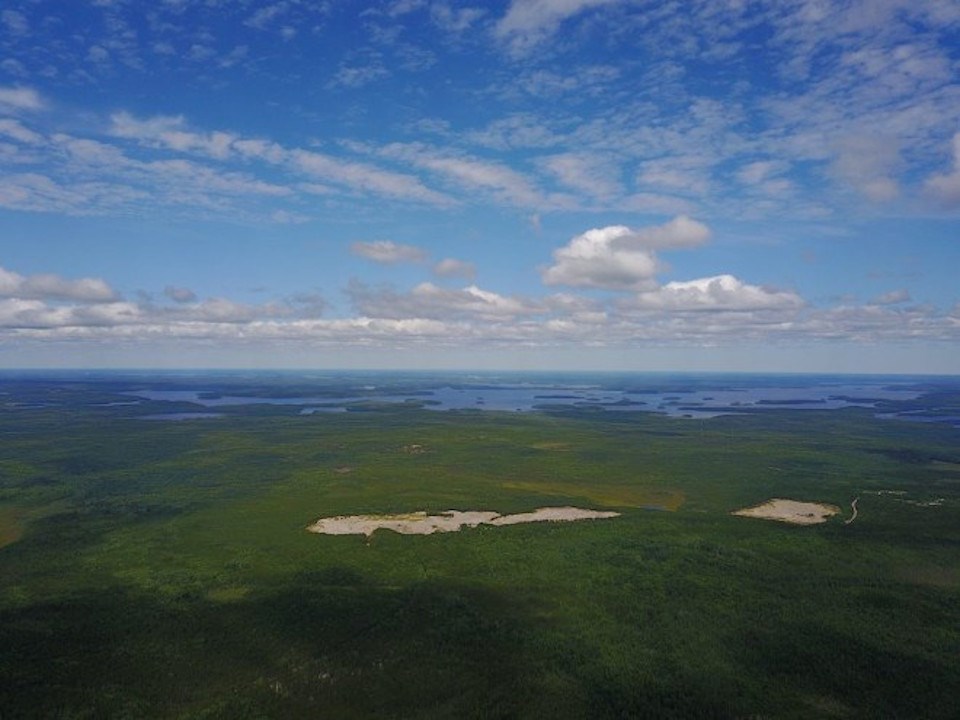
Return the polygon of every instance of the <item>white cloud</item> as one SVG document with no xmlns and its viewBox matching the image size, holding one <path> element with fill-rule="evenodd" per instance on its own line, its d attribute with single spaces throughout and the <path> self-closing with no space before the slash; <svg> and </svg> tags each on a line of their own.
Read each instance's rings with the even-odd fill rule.
<svg viewBox="0 0 960 720">
<path fill-rule="evenodd" d="M 164 290 L 164 295 L 170 299 L 177 303 L 186 303 L 195 302 L 197 299 L 197 294 L 188 288 L 171 286 L 167 286 Z"/>
<path fill-rule="evenodd" d="M 259 30 L 265 30 L 275 21 L 286 13 L 289 9 L 290 3 L 283 1 L 264 6 L 255 11 L 243 24 Z"/>
<path fill-rule="evenodd" d="M 29 31 L 29 25 L 25 16 L 17 11 L 8 9 L 0 12 L 0 19 L 7 28 L 9 32 L 15 35 L 26 35 Z"/>
<path fill-rule="evenodd" d="M 388 240 L 367 242 L 358 241 L 351 244 L 350 249 L 353 254 L 366 258 L 375 262 L 386 264 L 394 264 L 405 262 L 418 263 L 426 260 L 427 255 L 422 249 L 414 246 L 396 243 Z"/>
<path fill-rule="evenodd" d="M 694 280 L 670 282 L 661 287 L 639 293 L 630 304 L 637 309 L 675 312 L 731 310 L 736 311 L 746 311 L 801 308 L 805 302 L 793 292 L 770 289 L 744 283 L 732 275 L 721 275 Z"/>
<path fill-rule="evenodd" d="M 354 282 L 346 289 L 357 315 L 320 320 L 326 303 L 315 293 L 292 296 L 286 301 L 252 305 L 220 297 L 198 302 L 190 289 L 168 286 L 163 293 L 175 303 L 154 305 L 146 294 L 139 303 L 119 300 L 101 281 L 67 280 L 54 275 L 21 276 L 4 270 L 0 274 L 0 336 L 9 347 L 18 342 L 73 342 L 103 349 L 105 342 L 185 343 L 215 340 L 228 348 L 279 340 L 303 349 L 318 345 L 390 348 L 432 347 L 487 348 L 496 346 L 537 348 L 576 347 L 729 346 L 745 342 L 874 342 L 907 340 L 960 341 L 960 305 L 943 312 L 929 306 L 844 305 L 823 309 L 809 308 L 796 293 L 751 285 L 729 275 L 669 283 L 609 302 L 567 293 L 534 298 L 501 294 L 472 285 L 459 289 L 446 289 L 425 281 L 406 292 Z"/>
<path fill-rule="evenodd" d="M 40 145 L 43 141 L 43 137 L 22 125 L 19 121 L 13 119 L 5 118 L 0 120 L 0 134 L 28 145 Z"/>
<path fill-rule="evenodd" d="M 849 184 L 858 192 L 873 202 L 886 202 L 896 198 L 900 191 L 899 185 L 893 174 L 900 162 L 897 142 L 893 139 L 864 134 L 846 137 L 838 143 L 838 153 L 833 165 L 833 170 L 838 177 Z"/>
<path fill-rule="evenodd" d="M 141 317 L 140 309 L 136 304 L 125 302 L 112 302 L 95 305 L 51 305 L 39 300 L 27 300 L 18 298 L 0 299 L 0 327 L 22 329 L 59 328 L 72 327 L 110 327 L 137 322 Z"/>
<path fill-rule="evenodd" d="M 601 200 L 609 200 L 622 194 L 623 189 L 619 181 L 620 170 L 614 158 L 580 152 L 578 153 L 565 153 L 549 156 L 543 160 L 545 168 L 564 185 L 587 196 Z"/>
<path fill-rule="evenodd" d="M 163 147 L 182 152 L 198 152 L 220 159 L 227 158 L 233 145 L 238 139 L 234 134 L 217 131 L 210 133 L 198 133 L 187 131 L 185 119 L 181 116 L 159 116 L 143 120 L 137 119 L 125 111 L 111 115 L 111 134 L 117 137 L 137 140 L 153 147 Z"/>
<path fill-rule="evenodd" d="M 240 173 L 220 172 L 199 164 L 184 160 L 161 160 L 144 164 L 141 167 L 173 183 L 179 182 L 208 193 L 235 195 L 258 195 L 278 197 L 290 195 L 291 191 L 287 188 L 262 181 Z"/>
<path fill-rule="evenodd" d="M 672 156 L 665 158 L 659 158 L 645 162 L 637 178 L 638 183 L 663 191 L 700 195 L 707 193 L 710 186 L 708 169 L 709 161 L 704 157 L 681 156 Z"/>
<path fill-rule="evenodd" d="M 382 153 L 388 157 L 403 160 L 446 177 L 468 190 L 478 190 L 490 193 L 499 201 L 507 204 L 526 207 L 539 207 L 552 203 L 532 183 L 529 179 L 509 166 L 496 162 L 434 150 L 419 144 L 392 144 L 382 149 Z"/>
<path fill-rule="evenodd" d="M 385 170 L 367 164 L 341 160 L 320 153 L 303 150 L 294 150 L 289 153 L 292 164 L 305 173 L 322 178 L 330 182 L 360 190 L 402 199 L 417 201 L 442 206 L 456 204 L 451 198 L 428 188 L 417 177 Z"/>
<path fill-rule="evenodd" d="M 427 187 L 416 177 L 383 169 L 372 165 L 340 159 L 323 153 L 300 149 L 287 149 L 271 141 L 240 137 L 232 133 L 217 131 L 201 134 L 187 129 L 185 119 L 180 116 L 159 116 L 142 120 L 122 111 L 112 116 L 111 134 L 117 137 L 134 140 L 149 147 L 164 148 L 184 153 L 196 153 L 220 160 L 226 160 L 234 156 L 261 161 L 304 173 L 353 190 L 442 206 L 456 204 L 452 199 Z"/>
<path fill-rule="evenodd" d="M 395 319 L 406 318 L 449 319 L 470 318 L 497 320 L 514 318 L 519 316 L 544 314 L 546 310 L 541 304 L 522 298 L 506 296 L 471 285 L 459 290 L 442 288 L 429 282 L 421 283 L 407 293 L 400 293 L 388 288 L 372 289 L 359 282 L 352 282 L 347 291 L 356 310 L 364 316 Z"/>
<path fill-rule="evenodd" d="M 95 64 L 107 64 L 110 60 L 110 53 L 104 48 L 98 45 L 94 45 L 89 48 L 86 56 L 88 61 Z"/>
<path fill-rule="evenodd" d="M 871 304 L 876 305 L 891 305 L 911 301 L 911 296 L 907 289 L 898 289 L 879 295 L 871 300 Z"/>
<path fill-rule="evenodd" d="M 505 15 L 495 26 L 495 35 L 509 44 L 512 50 L 519 52 L 526 51 L 547 38 L 557 30 L 562 22 L 592 8 L 610 4 L 621 0 L 513 0 Z"/>
<path fill-rule="evenodd" d="M 57 300 L 70 300 L 93 303 L 110 302 L 116 300 L 117 294 L 104 280 L 95 278 L 83 278 L 75 280 L 69 280 L 54 274 L 43 274 L 24 276 L 0 267 L 0 297 L 24 299 Z"/>
<path fill-rule="evenodd" d="M 945 207 L 952 208 L 960 206 L 960 131 L 954 135 L 952 143 L 953 153 L 953 172 L 942 174 L 934 174 L 927 179 L 924 187 L 925 191 Z"/>
<path fill-rule="evenodd" d="M 473 7 L 453 8 L 448 4 L 441 2 L 434 2 L 430 9 L 431 19 L 444 32 L 459 34 L 468 29 L 487 13 L 485 9 Z"/>
<path fill-rule="evenodd" d="M 611 226 L 590 230 L 574 238 L 565 246 L 553 252 L 554 264 L 541 272 L 544 284 L 619 290 L 643 290 L 655 287 L 654 276 L 662 268 L 654 252 L 661 250 L 688 248 L 704 244 L 711 234 L 707 226 L 685 216 L 679 216 L 665 224 L 635 230 L 624 226 Z"/>
<path fill-rule="evenodd" d="M 542 277 L 544 284 L 622 290 L 643 288 L 651 284 L 660 266 L 653 252 L 648 249 L 633 249 L 615 246 L 616 241 L 631 234 L 630 228 L 622 226 L 611 226 L 604 228 L 590 230 L 574 238 L 567 245 L 553 252 L 554 264 L 543 271 Z"/>
<path fill-rule="evenodd" d="M 351 88 L 358 88 L 390 76 L 390 72 L 380 63 L 375 61 L 365 65 L 341 65 L 337 72 L 330 81 L 331 86 L 341 86 Z"/>
<path fill-rule="evenodd" d="M 522 149 L 555 147 L 567 143 L 568 139 L 552 131 L 542 117 L 527 113 L 508 115 L 495 120 L 479 130 L 472 130 L 464 135 L 464 139 L 470 143 L 497 150 Z M 443 134 L 449 134 L 449 127 L 442 127 Z"/>
<path fill-rule="evenodd" d="M 786 168 L 785 164 L 781 161 L 769 160 L 751 162 L 743 166 L 736 172 L 736 176 L 740 182 L 749 185 L 758 185 L 766 181 L 772 176 L 783 172 Z"/>
<path fill-rule="evenodd" d="M 457 277 L 471 279 L 476 275 L 476 269 L 473 263 L 468 262 L 452 258 L 446 258 L 434 264 L 433 273 L 440 277 Z"/>
<path fill-rule="evenodd" d="M 0 109 L 4 109 L 9 111 L 24 110 L 39 110 L 44 107 L 44 103 L 38 92 L 32 88 L 22 87 L 4 87 L 0 86 Z"/>
<path fill-rule="evenodd" d="M 178 321 L 200 322 L 214 324 L 220 323 L 237 324 L 249 323 L 267 317 L 283 316 L 289 314 L 290 310 L 286 305 L 271 303 L 263 305 L 252 305 L 240 303 L 223 298 L 211 298 L 195 304 L 185 304 L 182 308 L 178 308 L 172 318 Z"/>
<path fill-rule="evenodd" d="M 426 0 L 395 0 L 384 10 L 389 17 L 399 17 L 423 8 L 426 4 Z"/>
<path fill-rule="evenodd" d="M 622 245 L 647 248 L 655 250 L 690 248 L 700 246 L 707 242 L 711 234 L 709 228 L 704 224 L 681 214 L 663 225 L 647 227 L 632 231 L 617 242 Z"/>
</svg>

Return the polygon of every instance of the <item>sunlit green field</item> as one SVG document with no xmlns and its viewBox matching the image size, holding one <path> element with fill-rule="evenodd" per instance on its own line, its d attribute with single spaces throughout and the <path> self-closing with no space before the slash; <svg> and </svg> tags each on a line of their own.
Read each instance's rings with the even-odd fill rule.
<svg viewBox="0 0 960 720">
<path fill-rule="evenodd" d="M 956 718 L 960 680 L 960 432 L 949 425 L 883 421 L 865 410 L 775 411 L 694 421 L 640 413 L 557 413 L 435 412 L 414 407 L 300 417 L 283 408 L 237 407 L 220 419 L 162 422 L 131 419 L 129 408 L 92 408 L 85 403 L 117 399 L 83 385 L 58 389 L 59 407 L 0 411 L 0 717 L 112 718 L 611 717 Z M 520 512 L 551 505 L 618 510 L 622 516 L 607 520 L 478 528 L 427 536 L 322 536 L 304 530 L 316 518 L 344 514 L 458 510 Z M 831 503 L 844 511 L 823 525 L 804 527 L 729 515 L 731 511 L 775 497 Z M 844 525 L 858 496 L 858 518 Z"/>
</svg>

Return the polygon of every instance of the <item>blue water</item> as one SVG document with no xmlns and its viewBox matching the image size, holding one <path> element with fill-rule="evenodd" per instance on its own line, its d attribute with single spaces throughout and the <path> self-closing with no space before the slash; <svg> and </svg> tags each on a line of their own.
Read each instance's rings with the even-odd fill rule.
<svg viewBox="0 0 960 720">
<path fill-rule="evenodd" d="M 199 419 L 221 418 L 224 414 L 218 413 L 190 412 L 183 412 L 179 413 L 161 413 L 143 416 L 138 416 L 137 419 L 156 421 L 179 421 Z"/>
<path fill-rule="evenodd" d="M 912 400 L 921 397 L 923 378 L 885 377 L 775 376 L 736 376 L 726 375 L 666 376 L 646 374 L 609 376 L 570 375 L 566 376 L 495 374 L 451 375 L 430 383 L 429 376 L 413 374 L 368 374 L 303 378 L 319 384 L 326 396 L 277 397 L 230 394 L 217 395 L 216 381 L 203 388 L 202 375 L 191 378 L 192 389 L 170 389 L 168 379 L 163 389 L 149 388 L 127 391 L 127 395 L 151 401 L 190 403 L 201 409 L 263 404 L 300 407 L 300 415 L 343 412 L 387 404 L 409 404 L 435 411 L 466 410 L 521 412 L 566 408 L 591 409 L 607 412 L 653 412 L 671 417 L 703 419 L 724 415 L 767 410 L 832 410 L 851 407 L 875 407 L 882 402 Z M 236 381 L 229 386 L 236 393 Z M 900 415 L 885 408 L 886 414 Z"/>
</svg>

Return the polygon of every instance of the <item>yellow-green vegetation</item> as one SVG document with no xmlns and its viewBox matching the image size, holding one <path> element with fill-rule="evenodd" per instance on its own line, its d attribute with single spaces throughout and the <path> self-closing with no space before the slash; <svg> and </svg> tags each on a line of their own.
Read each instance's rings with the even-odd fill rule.
<svg viewBox="0 0 960 720">
<path fill-rule="evenodd" d="M 522 491 L 528 493 L 549 496 L 559 496 L 569 498 L 585 498 L 591 502 L 610 507 L 624 507 L 657 509 L 676 511 L 684 502 L 684 493 L 664 488 L 623 485 L 606 485 L 601 482 L 577 483 L 538 483 L 508 482 L 503 484 L 504 489 Z"/>
<path fill-rule="evenodd" d="M 128 388 L 118 382 L 9 382 L 3 390 L 38 404 L 55 397 L 56 407 L 0 412 L 0 528 L 22 527 L 21 539 L 0 548 L 0 718 L 428 718 L 955 717 L 960 679 L 960 487 L 949 468 L 960 464 L 960 431 L 948 425 L 875 419 L 871 410 L 770 411 L 691 422 L 648 414 L 564 409 L 547 413 L 437 412 L 412 406 L 300 417 L 287 406 L 226 407 L 222 418 L 179 422 L 144 422 L 135 416 L 171 409 L 160 402 L 140 406 L 90 407 Z M 305 529 L 319 517 L 481 509 L 510 515 L 563 504 L 616 510 L 621 516 L 605 521 L 485 526 L 425 536 L 378 532 L 371 537 L 317 535 Z M 859 494 L 857 522 L 832 521 L 804 528 L 732 517 L 729 511 L 780 497 L 846 507 Z M 15 507 L 31 508 L 17 526 Z"/>
<path fill-rule="evenodd" d="M 21 522 L 21 513 L 18 507 L 0 507 L 0 548 L 10 544 L 19 540 L 22 535 L 23 529 Z"/>
</svg>

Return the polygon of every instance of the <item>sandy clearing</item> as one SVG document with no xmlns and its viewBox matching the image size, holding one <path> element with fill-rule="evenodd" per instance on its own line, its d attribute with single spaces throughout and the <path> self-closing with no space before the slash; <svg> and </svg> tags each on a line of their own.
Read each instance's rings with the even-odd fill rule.
<svg viewBox="0 0 960 720">
<path fill-rule="evenodd" d="M 497 526 L 546 521 L 555 522 L 572 521 L 590 519 L 604 519 L 619 516 L 620 513 L 609 511 L 599 511 L 569 507 L 544 507 L 531 512 L 496 517 L 488 523 Z"/>
<path fill-rule="evenodd" d="M 333 535 L 360 534 L 371 536 L 377 529 L 387 529 L 402 534 L 432 534 L 436 532 L 455 532 L 464 527 L 475 527 L 481 524 L 486 524 L 499 526 L 533 522 L 558 522 L 609 518 L 619 516 L 618 512 L 597 511 L 571 507 L 548 507 L 525 513 L 505 515 L 490 511 L 461 511 L 451 510 L 430 516 L 424 511 L 400 514 L 339 516 L 321 519 L 306 528 L 309 532 Z"/>
<path fill-rule="evenodd" d="M 733 515 L 766 519 L 801 525 L 809 525 L 823 523 L 830 517 L 839 513 L 840 509 L 836 506 L 822 503 L 802 502 L 788 499 L 774 498 L 761 504 L 732 512 Z"/>
</svg>

